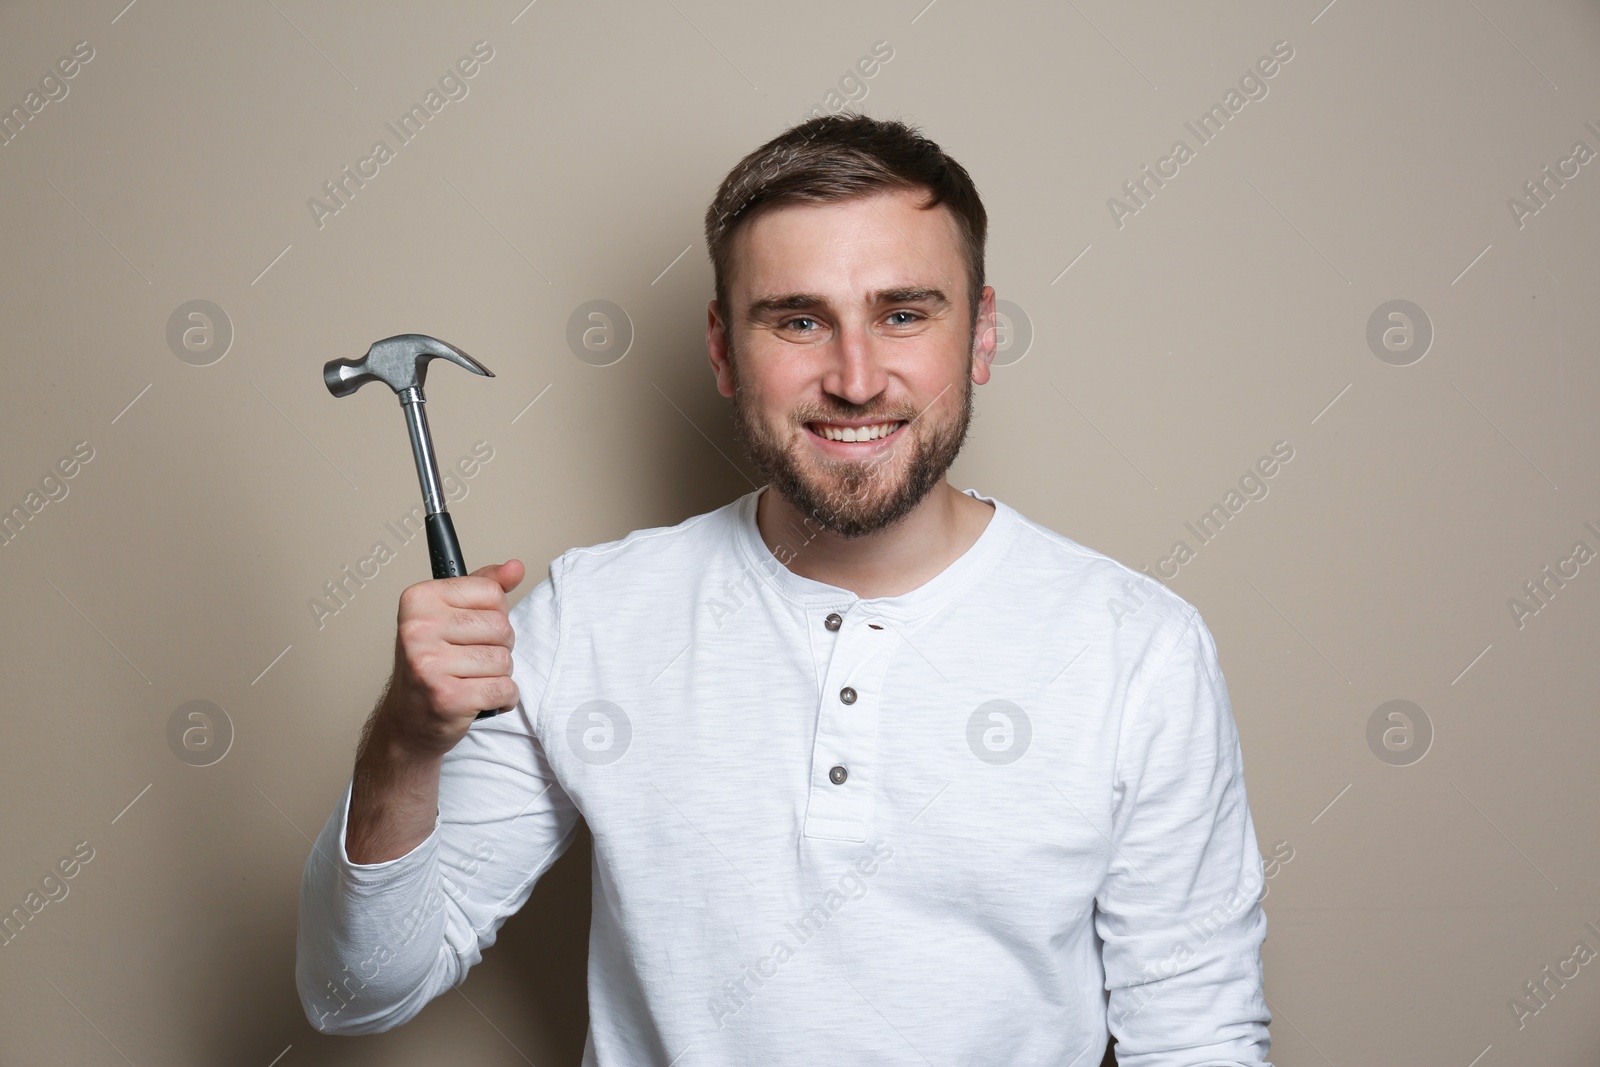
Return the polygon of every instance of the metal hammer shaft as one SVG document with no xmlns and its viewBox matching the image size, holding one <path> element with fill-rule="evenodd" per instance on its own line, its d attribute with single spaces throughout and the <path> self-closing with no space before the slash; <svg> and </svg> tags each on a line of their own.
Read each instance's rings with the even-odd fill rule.
<svg viewBox="0 0 1600 1067">
<path fill-rule="evenodd" d="M 436 514 L 446 512 L 424 406 L 425 400 L 421 386 L 401 390 L 399 397 L 406 420 L 427 514 Z"/>
<path fill-rule="evenodd" d="M 420 385 L 401 390 L 398 395 L 406 420 L 425 505 L 425 525 L 429 547 L 432 574 L 434 578 L 457 577 L 468 573 L 461 548 L 444 500 L 425 412 L 425 399 Z M 478 718 L 488 717 L 496 712 L 484 711 Z"/>
</svg>

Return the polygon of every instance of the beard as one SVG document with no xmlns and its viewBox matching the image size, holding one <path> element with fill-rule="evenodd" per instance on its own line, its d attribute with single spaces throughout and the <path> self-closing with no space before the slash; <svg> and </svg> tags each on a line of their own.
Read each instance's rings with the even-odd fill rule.
<svg viewBox="0 0 1600 1067">
<path fill-rule="evenodd" d="M 864 407 L 810 412 L 784 429 L 784 437 L 774 433 L 763 420 L 757 405 L 740 381 L 731 344 L 729 354 L 735 392 L 734 423 L 736 439 L 764 480 L 797 511 L 846 540 L 863 537 L 891 526 L 909 515 L 941 481 L 963 447 L 972 416 L 973 381 L 965 375 L 960 410 L 955 418 L 942 423 L 926 412 L 873 412 Z M 878 459 L 854 461 L 823 456 L 808 443 L 811 433 L 804 422 L 874 418 L 881 414 L 884 422 L 907 420 L 894 435 L 898 439 Z"/>
</svg>

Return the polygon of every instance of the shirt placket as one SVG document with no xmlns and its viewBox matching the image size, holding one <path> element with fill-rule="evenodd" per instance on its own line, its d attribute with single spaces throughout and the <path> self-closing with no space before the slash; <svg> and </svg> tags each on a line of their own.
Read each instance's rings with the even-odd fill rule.
<svg viewBox="0 0 1600 1067">
<path fill-rule="evenodd" d="M 860 842 L 865 840 L 877 775 L 876 759 L 878 719 L 889 656 L 894 637 L 890 622 L 867 611 L 857 608 L 821 615 L 814 623 L 822 628 L 822 649 L 828 665 L 823 676 L 818 707 L 804 833 L 806 837 Z M 831 655 L 825 650 L 831 640 Z"/>
</svg>

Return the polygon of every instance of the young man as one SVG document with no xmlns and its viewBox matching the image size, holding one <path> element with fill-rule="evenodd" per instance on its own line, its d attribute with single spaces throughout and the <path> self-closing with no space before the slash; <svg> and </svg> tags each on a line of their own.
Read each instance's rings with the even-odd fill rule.
<svg viewBox="0 0 1600 1067">
<path fill-rule="evenodd" d="M 1238 739 L 1212 636 L 1196 609 L 1155 581 L 1029 520 L 1003 502 L 944 480 L 968 430 L 973 385 L 987 382 L 994 351 L 994 288 L 983 285 L 984 210 L 965 170 L 906 125 L 846 114 L 811 120 L 766 143 L 729 173 L 705 218 L 717 293 L 708 310 L 708 346 L 720 393 L 733 400 L 737 435 L 767 484 L 708 514 L 561 555 L 532 593 L 508 611 L 506 596 L 524 577 L 520 561 L 407 588 L 401 599 L 395 673 L 364 734 L 353 777 L 306 861 L 296 979 L 309 1020 L 326 1033 L 365 1034 L 398 1026 L 463 978 L 586 820 L 595 844 L 586 1065 L 917 1064 L 1097 1065 L 1111 1033 L 1123 1062 L 1149 1067 L 1267 1064 L 1269 1014 L 1262 994 L 1263 868 L 1247 803 Z"/>
</svg>

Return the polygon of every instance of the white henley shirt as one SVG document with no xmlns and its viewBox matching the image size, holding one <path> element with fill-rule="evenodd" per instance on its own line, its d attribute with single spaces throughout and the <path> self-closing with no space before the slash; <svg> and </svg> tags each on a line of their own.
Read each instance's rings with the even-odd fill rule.
<svg viewBox="0 0 1600 1067">
<path fill-rule="evenodd" d="M 377 864 L 353 864 L 344 850 L 349 781 L 309 855 L 302 879 L 295 982 L 307 1017 L 323 1033 L 366 1034 L 395 1028 L 461 981 L 586 821 L 594 840 L 585 1067 L 731 1067 L 840 1063 L 1097 1067 L 1110 1030 L 1122 1067 L 1271 1066 L 1261 963 L 1263 866 L 1246 797 L 1239 741 L 1213 638 L 1196 609 L 1157 581 L 1031 521 L 1001 501 L 965 490 L 996 509 L 978 541 L 936 577 L 902 596 L 868 598 L 794 573 L 783 563 L 804 548 L 804 527 L 769 550 L 754 521 L 760 489 L 682 523 L 563 553 L 511 612 L 518 705 L 477 723 L 443 759 L 436 826 L 409 854 Z"/>
</svg>

